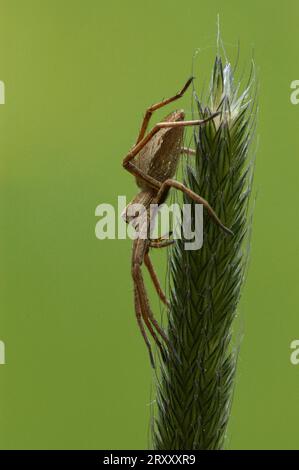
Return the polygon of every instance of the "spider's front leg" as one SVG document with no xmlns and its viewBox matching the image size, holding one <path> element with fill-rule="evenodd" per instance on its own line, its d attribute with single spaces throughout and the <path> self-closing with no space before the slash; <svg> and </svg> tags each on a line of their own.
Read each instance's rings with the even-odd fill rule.
<svg viewBox="0 0 299 470">
<path fill-rule="evenodd" d="M 142 124 L 136 143 L 139 143 L 143 138 L 145 134 L 148 127 L 149 122 L 153 112 L 177 100 L 181 98 L 189 87 L 192 82 L 194 78 L 195 77 L 190 77 L 187 81 L 182 89 L 175 95 L 167 99 L 161 101 L 149 107 L 146 111 Z"/>
<path fill-rule="evenodd" d="M 217 112 L 204 119 L 199 120 L 183 121 L 169 122 L 171 121 L 161 122 L 157 123 L 147 135 L 137 142 L 123 159 L 123 167 L 132 174 L 137 177 L 148 183 L 153 189 L 157 190 L 161 190 L 162 184 L 161 182 L 149 175 L 145 173 L 132 162 L 134 158 L 154 136 L 158 133 L 160 129 L 171 128 L 187 127 L 194 126 L 199 126 L 203 125 L 212 120 L 220 114 Z"/>
<path fill-rule="evenodd" d="M 167 99 L 161 101 L 147 108 L 136 143 L 125 158 L 124 157 L 123 164 L 124 168 L 134 175 L 146 181 L 149 185 L 155 189 L 160 189 L 161 185 L 160 182 L 153 178 L 152 178 L 137 167 L 131 161 L 137 154 L 146 144 L 160 128 L 155 127 L 149 134 L 149 135 L 145 137 L 149 122 L 152 115 L 155 111 L 181 98 L 189 87 L 193 80 L 191 76 L 183 87 L 178 93 L 171 97 Z"/>
<path fill-rule="evenodd" d="M 134 164 L 134 158 L 155 135 L 160 129 L 167 128 L 184 126 L 202 125 L 211 120 L 220 113 L 218 112 L 204 119 L 198 120 L 174 122 L 161 122 L 155 125 L 151 131 L 146 135 L 147 128 L 153 112 L 181 98 L 189 87 L 193 80 L 192 76 L 177 94 L 154 105 L 148 108 L 145 114 L 136 143 L 124 158 L 123 161 L 123 167 L 133 175 L 144 181 L 153 189 L 158 190 L 161 188 L 161 182 L 144 172 Z"/>
</svg>

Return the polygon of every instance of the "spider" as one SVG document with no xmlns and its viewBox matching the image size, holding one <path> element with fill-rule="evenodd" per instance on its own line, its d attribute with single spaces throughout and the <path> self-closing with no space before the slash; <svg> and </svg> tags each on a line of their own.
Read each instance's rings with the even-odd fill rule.
<svg viewBox="0 0 299 470">
<path fill-rule="evenodd" d="M 156 368 L 150 341 L 147 334 L 146 328 L 156 343 L 164 360 L 167 356 L 163 343 L 175 353 L 174 349 L 166 334 L 153 315 L 149 302 L 141 269 L 143 262 L 147 268 L 157 293 L 164 304 L 169 308 L 169 303 L 159 281 L 149 255 L 150 248 L 161 248 L 169 245 L 174 241 L 162 237 L 155 239 L 151 239 L 151 231 L 153 214 L 150 210 L 151 204 L 161 205 L 167 198 L 170 188 L 174 188 L 186 194 L 197 203 L 202 204 L 216 224 L 227 233 L 232 234 L 231 230 L 224 226 L 207 201 L 180 182 L 173 179 L 179 162 L 180 155 L 186 153 L 190 155 L 195 154 L 194 150 L 182 147 L 184 130 L 186 126 L 203 125 L 216 117 L 219 113 L 212 114 L 208 119 L 184 121 L 185 114 L 183 110 L 176 110 L 167 115 L 163 121 L 158 123 L 146 134 L 149 122 L 153 112 L 177 100 L 182 97 L 192 82 L 193 76 L 176 95 L 150 106 L 146 111 L 136 143 L 123 160 L 123 168 L 134 175 L 140 191 L 126 208 L 124 216 L 127 224 L 139 216 L 138 228 L 139 234 L 146 232 L 146 237 L 137 236 L 133 243 L 132 260 L 131 268 L 134 287 L 134 300 L 135 312 L 138 325 L 148 350 L 152 367 Z M 140 217 L 139 211 L 135 212 L 133 204 L 142 204 L 148 216 L 144 218 Z"/>
</svg>

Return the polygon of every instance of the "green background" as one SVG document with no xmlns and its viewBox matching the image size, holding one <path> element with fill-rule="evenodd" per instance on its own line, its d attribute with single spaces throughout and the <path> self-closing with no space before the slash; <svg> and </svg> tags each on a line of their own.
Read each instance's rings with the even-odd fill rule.
<svg viewBox="0 0 299 470">
<path fill-rule="evenodd" d="M 131 241 L 97 240 L 94 233 L 96 205 L 104 202 L 116 205 L 118 195 L 134 196 L 134 179 L 122 170 L 121 159 L 134 142 L 145 106 L 177 91 L 190 74 L 193 53 L 196 48 L 203 48 L 201 67 L 196 71 L 198 89 L 209 75 L 215 52 L 216 24 L 219 12 L 223 40 L 235 60 L 237 40 L 241 43 L 240 71 L 250 60 L 253 48 L 260 84 L 258 136 L 259 140 L 256 176 L 258 195 L 256 206 L 250 269 L 240 308 L 243 337 L 234 401 L 226 445 L 232 449 L 298 449 L 299 397 L 299 368 L 290 364 L 290 342 L 299 336 L 298 291 L 298 130 L 299 108 L 290 104 L 290 82 L 298 78 L 298 2 L 225 1 L 116 1 L 104 2 L 93 0 L 0 0 L 0 78 L 6 84 L 6 104 L 0 107 L 0 261 L 0 339 L 5 341 L 7 365 L 0 366 L 0 447 L 4 449 L 53 448 L 145 449 L 148 445 L 150 406 L 153 378 L 146 351 L 135 322 L 130 274 Z M 167 255 L 159 252 L 154 261 L 162 277 Z M 190 112 L 190 94 L 180 103 Z M 160 308 L 151 288 L 151 296 L 156 313 Z"/>
</svg>

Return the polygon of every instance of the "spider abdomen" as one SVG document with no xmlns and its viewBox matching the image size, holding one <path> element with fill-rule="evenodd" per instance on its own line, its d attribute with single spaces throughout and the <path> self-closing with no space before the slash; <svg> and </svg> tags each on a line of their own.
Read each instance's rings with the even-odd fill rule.
<svg viewBox="0 0 299 470">
<path fill-rule="evenodd" d="M 145 173 L 155 179 L 161 182 L 173 177 L 175 175 L 181 151 L 183 141 L 184 127 L 174 127 L 172 128 L 161 128 L 150 141 L 143 148 L 136 157 L 135 162 L 136 166 Z M 168 115 L 164 120 L 164 122 L 174 122 L 184 120 L 184 111 L 176 111 Z M 148 189 L 148 184 L 143 180 L 136 178 L 136 182 L 141 189 Z"/>
</svg>

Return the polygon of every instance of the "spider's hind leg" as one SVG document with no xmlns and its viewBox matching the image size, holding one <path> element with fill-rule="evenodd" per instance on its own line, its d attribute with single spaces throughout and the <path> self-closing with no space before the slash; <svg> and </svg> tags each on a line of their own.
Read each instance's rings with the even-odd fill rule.
<svg viewBox="0 0 299 470">
<path fill-rule="evenodd" d="M 143 323 L 142 313 L 139 296 L 136 286 L 134 286 L 134 298 L 135 312 L 138 325 L 143 338 L 148 350 L 152 367 L 155 368 L 155 363 L 152 351 L 151 345 L 146 333 Z"/>
<path fill-rule="evenodd" d="M 149 273 L 157 293 L 162 302 L 169 308 L 170 304 L 161 286 L 158 278 L 153 265 L 151 261 L 148 253 L 144 256 L 144 261 Z"/>
<path fill-rule="evenodd" d="M 152 366 L 153 364 L 153 357 L 148 338 L 145 332 L 144 327 L 140 320 L 142 318 L 159 349 L 163 358 L 166 359 L 166 353 L 156 333 L 157 332 L 164 341 L 168 348 L 173 349 L 168 337 L 155 318 L 151 310 L 142 275 L 141 268 L 148 245 L 148 240 L 136 239 L 133 246 L 132 273 L 134 285 L 135 299 L 135 308 L 138 324 L 150 354 Z"/>
</svg>

